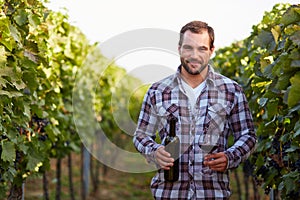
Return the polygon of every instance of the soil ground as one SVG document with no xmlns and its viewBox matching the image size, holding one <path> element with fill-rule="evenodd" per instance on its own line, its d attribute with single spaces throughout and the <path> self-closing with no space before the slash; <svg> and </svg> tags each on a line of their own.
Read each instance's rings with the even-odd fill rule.
<svg viewBox="0 0 300 200">
<path fill-rule="evenodd" d="M 149 185 L 154 172 L 141 174 L 125 173 L 109 168 L 104 175 L 103 166 L 100 168 L 99 183 L 97 190 L 93 191 L 92 181 L 89 186 L 89 194 L 85 200 L 149 200 L 153 199 L 151 195 Z M 25 184 L 25 200 L 39 200 L 44 199 L 43 194 L 43 182 L 42 177 L 36 177 L 34 178 L 29 178 Z M 81 160 L 80 155 L 72 154 L 73 165 L 72 163 L 73 176 L 74 194 L 76 200 L 81 200 Z M 67 158 L 62 160 L 61 185 L 61 200 L 70 199 L 70 194 L 68 178 Z M 55 198 L 57 181 L 56 177 L 56 160 L 51 160 L 51 170 L 47 174 L 49 196 L 51 200 Z M 245 197 L 240 197 L 237 193 L 237 183 L 232 173 L 231 176 L 231 186 L 233 194 L 231 198 L 233 200 L 245 200 Z M 249 184 L 250 192 L 249 200 L 253 200 L 253 191 L 252 184 Z M 269 197 L 265 196 L 260 188 L 261 200 L 265 200 Z M 239 172 L 240 182 L 243 183 L 243 176 L 241 172 Z M 243 192 L 245 187 L 241 184 L 242 190 Z"/>
</svg>

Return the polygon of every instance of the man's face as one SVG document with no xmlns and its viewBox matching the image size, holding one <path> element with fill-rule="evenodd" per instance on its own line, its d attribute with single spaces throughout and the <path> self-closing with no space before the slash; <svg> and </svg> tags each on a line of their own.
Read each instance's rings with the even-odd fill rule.
<svg viewBox="0 0 300 200">
<path fill-rule="evenodd" d="M 184 69 L 191 75 L 199 75 L 207 66 L 214 49 L 210 47 L 210 41 L 209 36 L 207 31 L 203 31 L 202 33 L 193 33 L 189 30 L 185 32 L 183 36 L 182 45 L 178 47 L 181 63 Z"/>
</svg>

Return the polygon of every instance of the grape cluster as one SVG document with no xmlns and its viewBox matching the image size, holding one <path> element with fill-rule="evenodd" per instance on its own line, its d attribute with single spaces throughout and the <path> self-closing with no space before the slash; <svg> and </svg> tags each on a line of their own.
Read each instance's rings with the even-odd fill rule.
<svg viewBox="0 0 300 200">
<path fill-rule="evenodd" d="M 32 130 L 36 133 L 38 134 L 38 139 L 42 141 L 48 140 L 47 139 L 48 137 L 45 130 L 45 127 L 50 123 L 48 119 L 44 118 L 40 118 L 35 115 L 34 114 L 31 118 L 31 120 L 29 123 L 28 128 L 26 127 L 27 128 L 20 126 L 16 126 L 17 131 L 22 135 L 29 134 Z"/>
<path fill-rule="evenodd" d="M 254 176 L 254 181 L 255 179 L 256 184 L 260 186 L 263 182 L 263 181 L 260 177 L 259 179 L 257 175 L 262 175 L 263 180 L 264 179 L 266 174 L 268 174 L 268 169 L 269 171 L 268 167 L 267 167 L 264 165 L 258 169 L 256 174 L 258 174 Z M 269 185 L 265 185 L 264 189 L 264 193 L 267 195 L 269 194 L 271 190 L 271 186 Z"/>
<path fill-rule="evenodd" d="M 48 140 L 47 139 L 48 137 L 45 130 L 45 127 L 50 123 L 48 119 L 44 118 L 40 118 L 35 115 L 34 114 L 31 118 L 31 121 L 29 122 L 28 129 L 27 127 L 17 126 L 16 127 L 17 130 L 20 135 L 28 135 L 32 130 L 36 133 L 38 134 L 38 139 L 42 141 Z"/>
<path fill-rule="evenodd" d="M 30 124 L 32 128 L 33 126 L 34 128 L 34 130 L 39 133 L 45 133 L 45 127 L 49 124 L 49 120 L 45 118 L 40 118 L 35 115 L 33 116 L 32 116 Z"/>
</svg>

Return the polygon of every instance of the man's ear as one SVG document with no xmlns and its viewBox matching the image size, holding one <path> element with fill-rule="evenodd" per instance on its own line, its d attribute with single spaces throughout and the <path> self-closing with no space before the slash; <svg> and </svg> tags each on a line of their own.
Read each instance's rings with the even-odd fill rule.
<svg viewBox="0 0 300 200">
<path fill-rule="evenodd" d="M 214 46 L 210 48 L 211 55 L 214 53 L 215 47 Z"/>
</svg>

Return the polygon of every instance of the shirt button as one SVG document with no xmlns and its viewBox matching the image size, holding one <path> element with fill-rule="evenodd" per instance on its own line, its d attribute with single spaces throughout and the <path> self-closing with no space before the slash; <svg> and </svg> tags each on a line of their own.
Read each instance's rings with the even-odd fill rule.
<svg viewBox="0 0 300 200">
<path fill-rule="evenodd" d="M 193 166 L 194 165 L 194 161 L 190 161 L 190 166 Z"/>
</svg>

